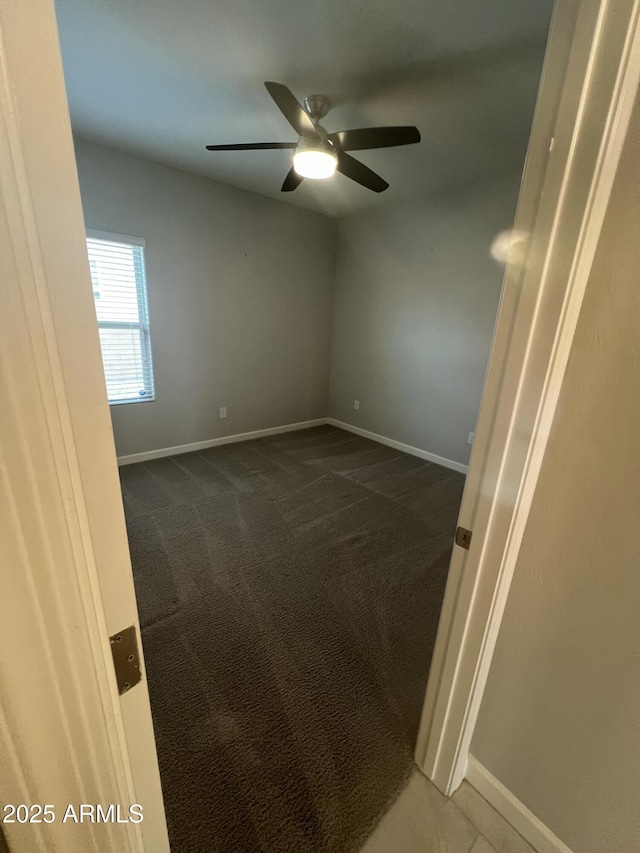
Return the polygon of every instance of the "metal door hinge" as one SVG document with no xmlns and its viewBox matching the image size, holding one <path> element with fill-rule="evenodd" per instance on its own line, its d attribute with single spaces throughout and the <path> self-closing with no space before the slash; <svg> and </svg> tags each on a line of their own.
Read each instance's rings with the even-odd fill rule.
<svg viewBox="0 0 640 853">
<path fill-rule="evenodd" d="M 110 637 L 110 641 L 115 671 L 119 694 L 122 695 L 136 685 L 142 678 L 135 626 L 131 626 Z"/>
<path fill-rule="evenodd" d="M 469 550 L 472 535 L 472 531 L 469 530 L 460 526 L 456 529 L 455 539 L 455 543 L 464 549 Z"/>
</svg>

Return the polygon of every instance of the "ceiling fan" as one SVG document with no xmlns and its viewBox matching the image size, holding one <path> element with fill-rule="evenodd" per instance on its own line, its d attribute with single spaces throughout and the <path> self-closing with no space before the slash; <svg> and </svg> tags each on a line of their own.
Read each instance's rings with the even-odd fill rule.
<svg viewBox="0 0 640 853">
<path fill-rule="evenodd" d="M 301 106 L 287 86 L 274 82 L 265 82 L 265 87 L 284 116 L 299 136 L 298 142 L 279 142 L 207 145 L 207 151 L 285 149 L 294 150 L 293 164 L 281 188 L 281 192 L 290 192 L 296 189 L 304 178 L 323 179 L 331 176 L 337 171 L 365 187 L 376 192 L 383 192 L 390 185 L 381 177 L 347 152 L 352 151 L 406 145 L 420 142 L 420 133 L 415 126 L 401 126 L 353 129 L 329 134 L 319 123 L 329 110 L 331 101 L 324 95 L 311 95 L 305 98 L 305 107 Z"/>
</svg>

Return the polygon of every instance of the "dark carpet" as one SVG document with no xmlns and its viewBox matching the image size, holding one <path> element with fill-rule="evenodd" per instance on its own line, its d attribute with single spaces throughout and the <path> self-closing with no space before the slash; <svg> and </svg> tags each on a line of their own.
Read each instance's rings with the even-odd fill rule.
<svg viewBox="0 0 640 853">
<path fill-rule="evenodd" d="M 347 853 L 358 850 L 408 778 L 464 480 L 462 475 L 328 426 L 123 467 L 121 477 L 172 853 Z"/>
</svg>

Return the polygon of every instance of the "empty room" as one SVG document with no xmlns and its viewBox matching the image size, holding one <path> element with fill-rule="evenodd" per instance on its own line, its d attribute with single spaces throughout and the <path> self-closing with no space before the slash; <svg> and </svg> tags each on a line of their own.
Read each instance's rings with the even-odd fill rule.
<svg viewBox="0 0 640 853">
<path fill-rule="evenodd" d="M 296 4 L 290 0 L 159 3 L 116 0 L 56 0 L 56 10 L 86 234 L 88 292 L 92 292 L 106 380 L 94 393 L 108 395 L 171 849 L 182 851 L 357 851 L 375 844 L 378 822 L 415 777 L 414 753 L 495 325 L 552 13 L 552 2 L 446 0 Z M 464 834 L 456 851 L 469 853 L 478 833 Z"/>
</svg>

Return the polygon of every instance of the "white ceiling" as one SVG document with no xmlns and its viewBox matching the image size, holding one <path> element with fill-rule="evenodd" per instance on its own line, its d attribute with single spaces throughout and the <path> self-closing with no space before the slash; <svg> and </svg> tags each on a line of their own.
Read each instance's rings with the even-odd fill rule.
<svg viewBox="0 0 640 853">
<path fill-rule="evenodd" d="M 522 168 L 553 0 L 188 0 L 55 0 L 73 128 L 79 135 L 261 194 L 336 215 L 483 180 Z M 415 124 L 423 134 L 420 145 L 356 153 L 357 157 L 388 180 L 391 187 L 379 196 L 339 175 L 324 182 L 305 181 L 294 193 L 280 194 L 280 187 L 290 164 L 290 151 L 206 152 L 205 144 L 263 141 L 295 141 L 295 135 L 262 85 L 266 79 L 286 83 L 300 100 L 312 91 L 329 94 L 334 106 L 322 123 L 330 131 L 373 125 Z"/>
</svg>

